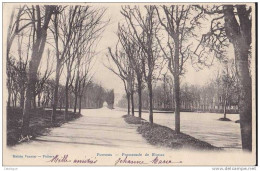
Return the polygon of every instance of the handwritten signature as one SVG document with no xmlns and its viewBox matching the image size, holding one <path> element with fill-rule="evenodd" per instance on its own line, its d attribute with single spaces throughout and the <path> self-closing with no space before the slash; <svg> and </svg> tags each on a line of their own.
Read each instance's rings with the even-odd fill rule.
<svg viewBox="0 0 260 171">
<path fill-rule="evenodd" d="M 158 165 L 167 164 L 171 164 L 182 163 L 182 161 L 177 162 L 170 160 L 163 160 L 159 159 L 158 155 L 157 157 L 156 157 L 152 160 L 148 162 L 148 163 L 142 160 L 131 160 L 127 158 L 129 157 L 126 157 L 123 159 L 120 158 L 115 161 L 115 165 L 122 164 L 138 165 L 142 165 L 151 163 L 152 164 Z"/>
</svg>

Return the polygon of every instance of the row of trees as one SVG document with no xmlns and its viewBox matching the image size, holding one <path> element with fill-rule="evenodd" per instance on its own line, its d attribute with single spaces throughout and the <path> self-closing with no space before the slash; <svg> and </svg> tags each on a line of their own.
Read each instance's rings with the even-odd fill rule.
<svg viewBox="0 0 260 171">
<path fill-rule="evenodd" d="M 251 31 L 252 24 L 251 7 L 244 5 L 210 5 L 206 6 L 192 5 L 164 5 L 160 6 L 152 5 L 145 6 L 122 6 L 121 13 L 125 18 L 124 22 L 118 24 L 118 30 L 117 32 L 118 42 L 115 48 L 108 47 L 108 60 L 114 62 L 107 67 L 113 72 L 121 78 L 125 86 L 126 95 L 128 103 L 128 114 L 130 114 L 130 106 L 132 106 L 132 113 L 134 116 L 134 102 L 133 98 L 135 83 L 137 84 L 139 111 L 139 117 L 141 117 L 142 103 L 142 90 L 145 85 L 148 91 L 149 113 L 149 121 L 153 125 L 154 91 L 154 82 L 160 74 L 165 63 L 173 79 L 172 85 L 174 102 L 175 126 L 176 133 L 180 133 L 180 112 L 181 102 L 180 79 L 185 73 L 185 65 L 189 59 L 198 67 L 213 64 L 215 58 L 226 61 L 230 58 L 226 54 L 228 48 L 233 46 L 235 57 L 235 70 L 237 74 L 239 89 L 239 107 L 242 142 L 243 149 L 252 151 L 252 93 L 250 69 Z M 210 22 L 210 25 L 205 34 L 200 34 L 203 24 Z M 229 88 L 229 84 L 225 84 L 225 103 L 227 103 Z M 230 82 L 229 78 L 224 78 L 226 83 Z M 228 67 L 226 67 L 226 73 L 229 73 Z"/>
<path fill-rule="evenodd" d="M 36 97 L 38 97 L 38 106 L 42 106 L 49 107 L 51 102 L 52 112 L 51 122 L 55 123 L 58 104 L 65 107 L 64 118 L 66 120 L 68 116 L 68 109 L 73 106 L 75 114 L 78 108 L 81 113 L 82 101 L 86 102 L 82 107 L 101 107 L 105 99 L 105 95 L 106 91 L 99 85 L 92 83 L 92 79 L 94 74 L 91 70 L 95 61 L 94 58 L 97 53 L 95 49 L 103 31 L 109 21 L 102 20 L 107 9 L 79 5 L 71 6 L 49 5 L 40 6 L 38 5 L 24 6 L 15 7 L 11 14 L 7 37 L 6 55 L 7 67 L 7 76 L 8 98 L 7 107 L 11 107 L 11 98 L 14 106 L 16 106 L 17 99 L 19 96 L 20 105 L 23 109 L 22 133 L 21 138 L 29 136 L 30 110 L 36 107 Z M 54 76 L 54 81 L 49 77 Z M 17 42 L 17 46 L 13 45 Z"/>
<path fill-rule="evenodd" d="M 239 89 L 236 75 L 232 71 L 232 67 L 228 68 L 224 68 L 220 71 L 216 73 L 216 78 L 210 80 L 207 84 L 202 86 L 196 85 L 190 85 L 186 83 L 181 84 L 180 93 L 180 104 L 181 111 L 186 111 L 209 112 L 215 112 L 224 113 L 224 118 L 226 118 L 227 112 L 236 113 L 238 112 L 238 95 Z M 153 99 L 154 109 L 159 110 L 171 111 L 175 109 L 174 94 L 174 89 L 172 85 L 173 83 L 171 76 L 166 74 L 162 74 L 162 75 L 153 85 Z M 142 105 L 142 109 L 149 109 L 149 101 L 148 90 L 143 88 Z M 119 101 L 118 106 L 123 108 L 127 107 L 127 102 L 124 97 Z M 134 95 L 134 106 L 138 105 L 138 97 Z M 136 87 L 135 90 L 136 93 Z"/>
<path fill-rule="evenodd" d="M 106 101 L 109 105 L 113 106 L 114 104 L 114 97 L 113 90 L 107 90 L 102 87 L 102 86 L 91 81 L 90 81 L 83 91 L 81 103 L 81 107 L 78 102 L 77 104 L 78 112 L 83 108 L 99 108 L 103 107 L 103 103 Z M 55 89 L 55 80 L 51 79 L 47 79 L 41 88 L 38 92 L 35 98 L 33 99 L 32 106 L 33 109 L 40 108 L 52 108 L 53 106 L 53 100 Z M 9 108 L 14 107 L 23 108 L 23 99 L 25 98 L 21 92 L 19 92 L 19 89 L 12 89 L 11 92 L 11 99 Z M 60 111 L 61 110 L 65 108 L 65 86 L 61 84 L 60 84 L 58 88 L 59 92 L 58 93 L 58 98 L 57 109 L 58 107 Z M 68 93 L 69 109 L 74 109 L 75 107 L 75 94 L 72 89 L 72 87 L 71 86 Z M 13 84 L 17 84 L 16 80 L 13 80 L 15 78 L 12 78 Z"/>
</svg>

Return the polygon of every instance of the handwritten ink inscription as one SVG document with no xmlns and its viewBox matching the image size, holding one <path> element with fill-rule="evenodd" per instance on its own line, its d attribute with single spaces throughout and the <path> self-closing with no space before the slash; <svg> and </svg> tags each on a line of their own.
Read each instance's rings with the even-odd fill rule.
<svg viewBox="0 0 260 171">
<path fill-rule="evenodd" d="M 182 163 L 182 161 L 178 161 L 178 162 L 167 159 L 162 159 L 157 156 L 151 160 L 134 159 L 130 159 L 130 157 L 126 156 L 123 158 L 119 157 L 119 158 L 115 160 L 114 165 L 150 165 L 148 164 L 157 165 L 168 165 L 173 164 Z M 68 154 L 60 156 L 61 155 L 56 155 L 50 160 L 47 162 L 56 163 L 65 163 L 84 164 L 95 164 L 99 161 L 95 158 L 97 157 L 92 158 L 78 159 L 70 159 Z"/>
<path fill-rule="evenodd" d="M 61 156 L 57 155 L 53 157 L 49 162 L 56 163 L 74 163 L 78 164 L 83 163 L 93 164 L 97 163 L 98 159 L 97 161 L 96 158 L 92 159 L 91 158 L 83 159 L 76 159 L 72 160 L 68 158 L 70 157 L 67 155 L 65 155 Z"/>
</svg>

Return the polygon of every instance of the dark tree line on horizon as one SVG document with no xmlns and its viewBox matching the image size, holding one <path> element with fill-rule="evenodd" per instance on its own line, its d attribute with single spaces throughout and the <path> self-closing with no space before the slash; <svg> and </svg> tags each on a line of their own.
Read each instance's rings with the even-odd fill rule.
<svg viewBox="0 0 260 171">
<path fill-rule="evenodd" d="M 82 105 L 77 104 L 77 109 L 99 108 L 103 107 L 103 103 L 106 102 L 109 106 L 113 106 L 114 104 L 114 95 L 113 90 L 107 90 L 100 85 L 93 82 L 89 82 L 89 83 L 85 88 L 82 95 Z M 32 103 L 32 109 L 43 108 L 52 108 L 53 106 L 53 100 L 55 88 L 55 80 L 49 78 L 45 82 L 41 88 L 42 89 L 39 89 L 37 94 Z M 16 89 L 12 89 L 11 92 L 11 97 L 10 104 L 9 108 L 23 108 L 23 100 L 24 96 L 20 93 L 21 89 L 17 86 L 18 82 L 13 79 L 19 79 L 14 77 L 11 79 L 12 83 L 11 87 L 16 87 Z M 65 108 L 65 86 L 61 84 L 60 84 L 58 90 L 59 88 L 58 96 L 57 109 L 62 110 Z M 74 109 L 75 105 L 75 95 L 72 89 L 70 89 L 68 94 L 69 98 L 69 109 Z M 79 109 L 77 112 L 79 113 Z"/>
</svg>

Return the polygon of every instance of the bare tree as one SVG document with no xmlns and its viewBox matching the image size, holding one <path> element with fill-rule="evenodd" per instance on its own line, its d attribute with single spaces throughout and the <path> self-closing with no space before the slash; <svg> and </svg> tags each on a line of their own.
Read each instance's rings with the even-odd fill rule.
<svg viewBox="0 0 260 171">
<path fill-rule="evenodd" d="M 131 110 L 132 116 L 134 116 L 134 112 L 135 108 L 134 105 L 135 107 L 134 102 L 134 94 L 135 90 L 134 87 L 135 79 L 135 75 L 134 70 L 131 64 L 131 61 L 130 64 L 130 68 L 131 66 L 130 75 L 130 81 L 129 79 L 130 86 L 129 84 L 130 90 L 130 96 L 131 106 Z"/>
<path fill-rule="evenodd" d="M 95 54 L 94 53 L 92 50 L 92 46 L 94 46 L 95 42 L 96 40 L 97 42 L 98 37 L 95 37 L 95 39 L 91 40 L 89 37 L 85 43 L 85 45 L 80 48 L 81 50 L 81 57 L 77 59 L 77 74 L 75 82 L 75 85 L 73 89 L 75 97 L 74 106 L 74 113 L 76 113 L 77 105 L 80 113 L 81 111 L 82 99 L 85 89 L 88 85 L 92 79 L 93 76 L 95 75 L 91 73 L 92 66 L 93 68 Z M 92 36 L 94 35 L 92 34 L 91 34 Z"/>
<path fill-rule="evenodd" d="M 108 66 L 104 65 L 115 74 L 123 81 L 127 99 L 128 107 L 128 115 L 130 115 L 130 100 L 132 81 L 133 77 L 132 76 L 132 68 L 131 68 L 129 59 L 125 53 L 124 54 L 123 50 L 119 51 L 118 48 L 118 46 L 116 46 L 115 53 L 113 53 L 110 47 L 108 48 L 109 54 L 117 68 L 117 70 L 114 69 L 111 64 L 109 58 L 108 54 L 107 57 L 108 60 L 110 65 Z"/>
<path fill-rule="evenodd" d="M 35 110 L 36 106 L 36 96 L 38 96 L 38 107 L 40 107 L 40 102 L 41 96 L 42 90 L 43 92 L 44 85 L 46 82 L 50 77 L 54 71 L 53 66 L 53 60 L 51 58 L 51 53 L 49 49 L 47 51 L 47 60 L 46 65 L 43 71 L 43 73 L 41 73 L 41 68 L 43 64 L 41 63 L 40 62 L 39 68 L 39 72 L 37 74 L 37 79 L 35 83 L 35 88 L 33 96 L 33 100 L 32 101 L 33 105 L 32 105 Z"/>
<path fill-rule="evenodd" d="M 233 61 L 229 60 L 231 61 L 224 61 L 224 68 L 221 74 L 219 80 L 220 78 L 220 84 L 219 84 L 222 88 L 223 100 L 224 98 L 223 107 L 224 119 L 226 119 L 228 101 L 230 101 L 231 96 L 235 94 L 237 90 L 236 81 L 237 83 L 236 72 L 235 67 Z"/>
<path fill-rule="evenodd" d="M 237 14 L 238 14 L 239 22 L 237 21 L 234 10 L 234 6 L 229 5 L 225 5 L 223 8 L 225 25 L 225 31 L 228 38 L 234 46 L 236 65 L 238 73 L 240 85 L 241 87 L 239 104 L 240 116 L 240 120 L 242 140 L 242 145 L 243 149 L 247 150 L 252 151 L 252 81 L 249 69 L 250 65 L 249 64 L 251 45 L 251 41 L 252 37 L 251 32 L 252 23 L 251 16 L 251 8 L 247 9 L 245 5 L 240 5 L 236 6 Z"/>
<path fill-rule="evenodd" d="M 158 66 L 156 61 L 158 61 L 159 57 L 159 51 L 160 51 L 157 43 L 155 37 L 159 29 L 158 27 L 159 25 L 156 20 L 155 17 L 156 12 L 155 10 L 155 6 L 144 6 L 146 14 L 143 16 L 139 7 L 135 6 L 132 9 L 130 6 L 126 6 L 121 8 L 121 13 L 125 18 L 131 28 L 134 35 L 135 40 L 137 40 L 138 44 L 142 49 L 143 54 L 142 52 L 143 57 L 142 64 L 144 78 L 147 84 L 148 89 L 149 93 L 149 119 L 150 123 L 153 123 L 153 89 L 152 84 L 154 77 L 154 71 L 160 66 Z"/>
<path fill-rule="evenodd" d="M 160 39 L 158 35 L 156 37 L 162 50 L 165 57 L 168 62 L 168 68 L 174 78 L 174 86 L 175 116 L 175 129 L 176 133 L 180 133 L 180 77 L 184 72 L 184 65 L 186 61 L 190 58 L 191 54 L 191 43 L 186 41 L 194 36 L 194 31 L 196 26 L 198 26 L 198 21 L 199 17 L 194 17 L 195 12 L 193 9 L 194 7 L 187 5 L 188 6 L 182 5 L 176 5 L 166 6 L 164 5 L 160 7 L 156 7 L 157 14 L 161 25 L 166 33 L 166 41 L 164 38 L 166 45 L 162 45 L 162 39 Z"/>
<path fill-rule="evenodd" d="M 48 25 L 54 10 L 55 6 L 51 6 L 47 5 L 41 8 L 38 4 L 36 7 L 32 6 L 32 21 L 34 22 L 33 27 L 35 35 L 33 42 L 31 58 L 29 62 L 28 77 L 28 87 L 26 92 L 25 101 L 25 106 L 23 112 L 23 116 L 22 133 L 21 138 L 22 138 L 29 135 L 29 125 L 30 117 L 31 101 L 33 97 L 33 92 L 35 89 L 35 82 L 37 78 L 37 71 L 41 60 L 45 45 L 46 42 Z M 43 15 L 42 13 L 41 11 L 43 11 Z"/>
<path fill-rule="evenodd" d="M 92 67 L 91 66 L 91 62 L 93 61 L 89 60 L 87 64 L 83 67 L 82 66 L 82 70 L 80 74 L 79 81 L 79 87 L 78 89 L 79 93 L 78 97 L 79 95 L 79 113 L 81 113 L 82 104 L 82 100 L 84 93 L 84 92 L 88 91 L 86 89 L 89 84 L 91 81 L 94 75 L 93 73 L 91 76 L 90 71 Z"/>
<path fill-rule="evenodd" d="M 24 44 L 24 39 L 28 38 L 27 37 L 27 35 L 22 31 L 21 33 L 17 35 L 17 58 L 15 54 L 10 54 L 8 58 L 8 73 L 9 71 L 8 78 L 8 86 L 13 90 L 9 92 L 8 92 L 11 96 L 13 92 L 14 94 L 15 92 L 15 101 L 17 100 L 17 96 L 19 92 L 20 98 L 20 107 L 23 108 L 24 106 L 24 96 L 26 88 L 27 77 L 28 61 L 29 56 L 30 40 L 30 36 L 32 35 L 29 35 L 29 41 L 28 48 L 24 48 L 27 50 L 25 51 L 22 50 L 23 48 L 22 44 Z M 8 98 L 10 98 L 9 95 Z M 26 56 L 25 54 L 26 52 Z M 15 85 L 15 89 L 14 87 Z"/>
<path fill-rule="evenodd" d="M 69 87 L 72 87 L 73 81 L 75 77 L 76 66 L 77 65 L 73 62 L 77 60 L 77 57 L 79 62 L 81 55 L 79 51 L 79 47 L 81 42 L 82 34 L 83 33 L 79 31 L 82 30 L 82 23 L 86 14 L 84 14 L 88 9 L 90 7 L 79 7 L 77 6 L 73 7 L 71 6 L 69 10 L 69 15 L 70 21 L 74 21 L 70 24 L 72 24 L 71 33 L 66 31 L 64 32 L 68 34 L 68 33 L 72 35 L 70 39 L 67 39 L 68 43 L 70 40 L 70 44 L 67 48 L 68 53 L 67 54 L 66 61 L 65 59 L 67 73 L 66 77 L 65 90 L 65 120 L 67 120 L 68 111 L 69 105 Z M 73 76 L 71 75 L 73 72 Z M 71 19 L 76 18 L 73 20 Z M 76 24 L 80 23 L 79 24 L 79 25 Z"/>
<path fill-rule="evenodd" d="M 211 21 L 210 30 L 208 33 L 203 35 L 201 40 L 202 50 L 198 50 L 197 54 L 201 54 L 206 51 L 204 47 L 206 47 L 217 54 L 223 54 L 224 48 L 228 46 L 229 42 L 233 45 L 235 57 L 236 68 L 238 76 L 240 88 L 239 101 L 240 127 L 241 129 L 242 147 L 245 150 L 252 151 L 252 81 L 250 71 L 251 48 L 252 40 L 252 35 L 251 31 L 252 25 L 252 10 L 250 6 L 242 5 L 218 5 L 214 6 L 196 6 L 205 14 L 214 16 Z"/>
<path fill-rule="evenodd" d="M 107 9 L 102 8 L 98 9 L 94 7 L 88 6 L 80 6 L 76 7 L 70 7 L 69 12 L 69 16 L 64 18 L 70 18 L 69 21 L 72 21 L 72 18 L 75 18 L 72 24 L 72 35 L 69 41 L 70 41 L 69 45 L 67 48 L 67 55 L 65 60 L 67 73 L 66 77 L 65 92 L 65 120 L 68 112 L 69 103 L 69 99 L 68 93 L 70 87 L 73 91 L 75 96 L 74 101 L 74 112 L 76 112 L 78 101 L 79 90 L 80 82 L 80 71 L 82 66 L 83 68 L 87 61 L 82 61 L 85 54 L 89 53 L 89 48 L 94 42 L 98 40 L 99 37 L 103 31 L 108 22 L 109 21 L 103 21 L 103 17 Z M 68 34 L 68 31 L 65 31 L 65 35 Z M 75 84 L 73 87 L 73 82 Z"/>
<path fill-rule="evenodd" d="M 53 123 L 55 122 L 56 118 L 56 112 L 58 100 L 58 92 L 59 82 L 62 71 L 68 52 L 69 45 L 71 44 L 72 40 L 72 33 L 73 25 L 76 13 L 78 6 L 73 7 L 75 8 L 70 7 L 70 9 L 66 11 L 65 7 L 59 6 L 57 6 L 54 13 L 54 17 L 52 21 L 52 26 L 50 30 L 51 30 L 54 38 L 55 45 L 54 47 L 56 51 L 56 65 L 55 86 L 53 99 L 52 110 L 52 115 L 51 119 Z M 65 16 L 70 15 L 70 18 Z"/>
<path fill-rule="evenodd" d="M 142 49 L 138 44 L 134 38 L 134 36 L 130 29 L 129 31 L 130 26 L 128 25 L 129 26 L 128 29 L 122 25 L 121 27 L 119 24 L 118 28 L 118 32 L 117 34 L 121 44 L 123 48 L 129 59 L 130 64 L 134 71 L 137 79 L 137 86 L 139 111 L 139 116 L 141 119 L 142 109 L 142 98 L 143 80 L 143 65 L 142 61 L 144 60 L 142 56 Z M 131 95 L 132 103 L 132 108 L 134 108 L 133 103 L 133 95 Z M 132 89 L 131 94 L 133 94 L 133 90 Z M 134 85 L 134 81 L 133 79 L 133 83 Z"/>
<path fill-rule="evenodd" d="M 11 89 L 10 89 L 12 81 L 11 78 L 11 70 L 10 66 L 12 63 L 10 57 L 10 52 L 13 42 L 17 36 L 21 32 L 25 29 L 29 27 L 33 22 L 32 20 L 27 20 L 27 18 L 26 11 L 29 10 L 27 6 L 23 5 L 25 6 L 20 6 L 20 7 L 16 9 L 15 7 L 13 10 L 10 18 L 10 22 L 8 27 L 7 40 L 6 52 L 7 70 L 7 78 L 8 96 L 7 107 L 10 107 L 10 101 L 11 93 Z M 20 48 L 21 43 L 22 39 L 20 40 L 18 40 L 18 47 Z M 17 10 L 17 15 L 16 13 Z M 27 21 L 29 22 L 24 22 Z"/>
</svg>

